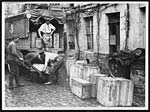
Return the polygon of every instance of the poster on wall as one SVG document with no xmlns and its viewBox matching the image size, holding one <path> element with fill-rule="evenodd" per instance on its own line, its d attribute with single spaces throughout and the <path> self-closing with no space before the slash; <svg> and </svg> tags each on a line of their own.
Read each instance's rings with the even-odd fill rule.
<svg viewBox="0 0 150 112">
<path fill-rule="evenodd" d="M 110 45 L 116 45 L 116 35 L 110 35 Z"/>
</svg>

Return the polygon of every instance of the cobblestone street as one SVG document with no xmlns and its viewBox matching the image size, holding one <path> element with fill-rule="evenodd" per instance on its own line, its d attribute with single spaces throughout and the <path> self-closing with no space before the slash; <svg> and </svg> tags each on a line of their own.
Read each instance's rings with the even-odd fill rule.
<svg viewBox="0 0 150 112">
<path fill-rule="evenodd" d="M 29 81 L 24 80 L 24 78 L 25 77 L 21 76 L 21 83 L 22 81 L 25 85 L 24 87 L 16 88 L 13 90 L 8 90 L 6 85 L 5 96 L 5 103 L 6 107 L 59 107 L 72 107 L 70 108 L 79 107 L 99 107 L 98 108 L 103 106 L 95 100 L 97 99 L 92 98 L 84 100 L 83 100 L 76 96 L 70 91 L 69 82 L 66 81 L 67 76 L 66 75 L 66 71 L 65 66 L 62 66 L 59 71 L 59 79 L 58 84 L 54 85 L 55 84 L 47 85 L 41 84 Z M 145 105 L 145 101 L 144 97 L 139 96 L 135 94 L 134 93 L 133 100 L 133 107 L 144 107 Z M 6 71 L 6 83 L 8 80 L 8 74 Z"/>
<path fill-rule="evenodd" d="M 66 75 L 65 67 L 64 66 L 60 69 L 59 74 L 59 80 L 57 85 L 51 84 L 53 85 L 44 85 L 27 81 L 22 78 L 21 77 L 22 82 L 26 85 L 24 87 L 16 88 L 13 90 L 6 89 L 5 92 L 5 97 L 6 107 L 44 107 L 97 107 L 102 106 L 94 99 L 82 100 L 76 96 L 70 91 L 69 84 L 66 80 Z"/>
</svg>

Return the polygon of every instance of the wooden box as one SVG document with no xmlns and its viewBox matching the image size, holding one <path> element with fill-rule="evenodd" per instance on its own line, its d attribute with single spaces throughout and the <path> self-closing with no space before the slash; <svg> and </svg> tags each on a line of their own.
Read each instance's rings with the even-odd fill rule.
<svg viewBox="0 0 150 112">
<path fill-rule="evenodd" d="M 91 74 L 90 79 L 91 84 L 92 82 L 91 89 L 91 97 L 96 98 L 97 96 L 97 89 L 98 81 L 98 77 L 107 77 L 109 75 L 105 74 Z"/>
<path fill-rule="evenodd" d="M 71 78 L 72 82 L 71 80 L 72 85 L 71 88 L 72 93 L 76 95 L 82 99 L 87 99 L 91 97 L 91 83 L 82 79 L 76 78 Z"/>
<path fill-rule="evenodd" d="M 83 70 L 85 61 L 84 63 L 76 63 L 72 65 L 71 64 L 70 71 L 70 87 L 71 85 L 71 78 L 81 78 L 82 80 L 83 74 Z"/>
<path fill-rule="evenodd" d="M 83 79 L 87 81 L 90 81 L 90 75 L 93 74 L 100 73 L 100 68 L 98 66 L 91 64 L 86 64 L 84 67 L 82 80 Z"/>
<path fill-rule="evenodd" d="M 66 65 L 65 63 L 66 67 L 67 75 L 68 79 L 70 76 L 70 67 L 74 64 L 76 59 L 72 58 L 74 59 L 70 58 L 72 59 L 69 58 L 67 59 L 66 60 Z"/>
<path fill-rule="evenodd" d="M 84 65 L 88 63 L 84 60 L 77 60 L 75 66 L 74 64 L 75 68 L 75 73 L 77 78 L 81 78 L 82 80 L 83 74 Z"/>
<path fill-rule="evenodd" d="M 38 32 L 32 32 L 31 35 L 31 47 L 34 48 L 36 47 L 36 38 L 38 38 L 37 33 Z"/>
<path fill-rule="evenodd" d="M 54 33 L 54 48 L 59 48 L 59 33 Z"/>
<path fill-rule="evenodd" d="M 42 48 L 43 47 L 42 40 L 40 38 L 36 38 L 36 48 Z"/>
<path fill-rule="evenodd" d="M 132 105 L 133 95 L 133 82 L 131 80 L 120 78 L 103 77 L 99 77 L 98 80 L 97 97 L 97 101 L 103 105 L 106 106 L 130 106 Z"/>
</svg>

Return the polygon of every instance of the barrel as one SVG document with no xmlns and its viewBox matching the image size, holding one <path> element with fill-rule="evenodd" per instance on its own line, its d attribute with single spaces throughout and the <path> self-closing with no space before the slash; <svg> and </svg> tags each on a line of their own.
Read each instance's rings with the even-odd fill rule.
<svg viewBox="0 0 150 112">
<path fill-rule="evenodd" d="M 90 81 L 90 75 L 93 74 L 100 73 L 100 69 L 97 65 L 91 64 L 86 64 L 85 66 L 84 64 L 83 75 L 82 79 L 87 80 L 85 81 Z"/>
<path fill-rule="evenodd" d="M 102 74 L 98 73 L 100 74 L 91 74 L 90 77 L 90 82 L 92 83 L 91 88 L 91 96 L 92 98 L 96 98 L 97 96 L 97 89 L 98 81 L 98 77 L 107 77 L 109 75 L 105 74 Z"/>
<path fill-rule="evenodd" d="M 128 79 L 123 78 L 119 78 L 103 77 L 99 77 L 98 80 L 97 97 L 97 101 L 103 105 L 106 106 L 132 106 L 133 96 L 133 90 L 134 86 L 132 81 Z"/>
</svg>

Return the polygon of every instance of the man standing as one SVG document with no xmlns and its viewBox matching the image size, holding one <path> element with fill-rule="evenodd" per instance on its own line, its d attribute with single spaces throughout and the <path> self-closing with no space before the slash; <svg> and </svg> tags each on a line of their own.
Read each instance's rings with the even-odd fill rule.
<svg viewBox="0 0 150 112">
<path fill-rule="evenodd" d="M 19 37 L 16 35 L 15 34 L 12 38 L 12 41 L 9 43 L 8 48 L 7 63 L 8 61 L 9 70 L 10 74 L 9 79 L 9 89 L 13 89 L 14 87 L 13 82 L 14 78 L 16 82 L 16 87 L 23 86 L 25 85 L 23 84 L 21 84 L 19 78 L 19 61 L 23 60 L 23 56 L 22 54 L 17 48 L 16 44 L 18 43 Z"/>
<path fill-rule="evenodd" d="M 41 25 L 41 26 L 38 30 L 39 35 L 40 37 L 43 41 L 44 48 L 46 51 L 50 50 L 48 49 L 52 47 L 52 35 L 56 28 L 51 24 L 50 23 L 50 18 L 46 17 L 45 19 L 45 23 Z"/>
</svg>

